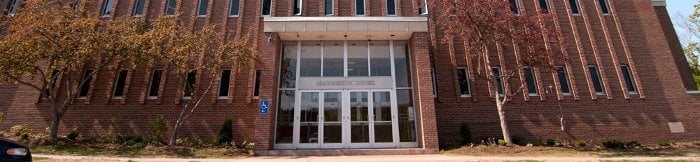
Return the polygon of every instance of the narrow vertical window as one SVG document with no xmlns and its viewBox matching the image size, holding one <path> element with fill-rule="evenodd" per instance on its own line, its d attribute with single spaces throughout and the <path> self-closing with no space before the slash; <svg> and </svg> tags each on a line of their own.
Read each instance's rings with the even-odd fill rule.
<svg viewBox="0 0 700 162">
<path fill-rule="evenodd" d="M 136 0 L 135 5 L 134 3 L 134 7 L 133 16 L 142 16 L 143 14 L 145 4 L 145 0 Z"/>
<path fill-rule="evenodd" d="M 197 71 L 195 70 L 191 70 L 187 75 L 185 80 L 184 93 L 184 98 L 191 98 L 193 95 L 195 90 L 196 76 Z"/>
<path fill-rule="evenodd" d="M 113 9 L 113 0 L 105 0 L 103 6 L 102 5 L 101 15 L 104 17 L 110 16 L 111 13 Z"/>
<path fill-rule="evenodd" d="M 325 15 L 333 15 L 334 13 L 333 8 L 334 10 L 334 0 L 325 0 L 325 2 L 324 11 Z"/>
<path fill-rule="evenodd" d="M 230 3 L 230 11 L 229 16 L 238 16 L 239 14 L 240 0 L 231 0 Z"/>
<path fill-rule="evenodd" d="M 8 15 L 12 16 L 16 14 L 17 10 L 20 6 L 21 4 L 21 0 L 10 0 L 8 4 Z"/>
<path fill-rule="evenodd" d="M 579 10 L 578 4 L 577 0 L 568 0 L 569 2 L 569 3 L 571 10 L 572 14 L 575 14 L 576 15 L 580 13 Z"/>
<path fill-rule="evenodd" d="M 601 12 L 604 14 L 610 14 L 610 13 L 607 2 L 606 0 L 599 0 L 599 4 L 601 9 Z"/>
<path fill-rule="evenodd" d="M 295 16 L 301 16 L 302 14 L 302 2 L 303 4 L 302 0 L 292 0 L 294 1 L 293 10 Z"/>
<path fill-rule="evenodd" d="M 500 68 L 498 67 L 492 67 L 492 72 L 494 79 L 495 77 L 496 83 L 496 84 L 498 84 L 493 86 L 497 86 L 497 90 L 499 95 L 503 95 L 504 93 L 504 88 L 502 80 L 500 74 L 501 76 Z"/>
<path fill-rule="evenodd" d="M 626 83 L 627 89 L 629 93 L 633 94 L 637 92 L 636 87 L 633 81 L 634 79 L 632 74 L 628 66 L 629 65 L 621 65 L 621 69 Z"/>
<path fill-rule="evenodd" d="M 263 0 L 262 5 L 262 15 L 265 16 L 270 16 L 271 14 L 271 0 Z"/>
<path fill-rule="evenodd" d="M 80 98 L 87 97 L 90 89 L 90 84 L 92 80 L 92 73 L 95 71 L 93 70 L 86 70 L 83 75 L 83 79 L 81 80 L 80 81 L 79 86 L 80 84 L 80 88 L 78 96 Z"/>
<path fill-rule="evenodd" d="M 438 97 L 437 82 L 435 76 L 435 72 L 434 68 L 431 68 L 431 78 L 432 80 L 433 94 L 436 99 Z"/>
<path fill-rule="evenodd" d="M 427 0 L 421 0 L 420 3 L 419 14 L 422 15 L 427 15 L 428 13 L 428 7 Z"/>
<path fill-rule="evenodd" d="M 162 70 L 158 69 L 159 70 L 153 70 L 151 77 L 151 80 L 149 85 L 148 98 L 150 99 L 154 99 L 158 97 L 160 82 L 161 80 Z"/>
<path fill-rule="evenodd" d="M 198 13 L 198 17 L 206 17 L 208 8 L 208 0 L 199 0 Z"/>
<path fill-rule="evenodd" d="M 55 87 L 56 81 L 60 71 L 58 70 L 53 70 L 49 79 L 50 79 L 50 81 L 47 86 L 47 87 L 44 88 L 44 94 L 47 96 L 41 96 L 43 97 L 50 96 L 52 91 L 50 90 Z"/>
<path fill-rule="evenodd" d="M 230 89 L 231 70 L 227 70 L 222 70 L 219 88 L 219 98 L 228 98 Z"/>
<path fill-rule="evenodd" d="M 541 12 L 544 13 L 548 13 L 548 5 L 547 0 L 539 0 L 539 4 Z"/>
<path fill-rule="evenodd" d="M 260 92 L 260 84 L 261 70 L 256 70 L 254 84 L 254 91 L 253 95 L 254 97 L 258 97 Z"/>
<path fill-rule="evenodd" d="M 74 10 L 78 10 L 80 6 L 80 2 L 81 4 L 80 0 L 78 0 L 74 2 L 70 4 L 70 5 L 73 11 Z"/>
<path fill-rule="evenodd" d="M 166 15 L 174 15 L 176 10 L 177 1 L 175 0 L 167 0 L 166 5 L 165 11 L 164 11 Z"/>
<path fill-rule="evenodd" d="M 386 0 L 387 14 L 389 16 L 395 16 L 396 14 L 396 1 L 394 0 Z"/>
<path fill-rule="evenodd" d="M 359 16 L 364 16 L 365 14 L 365 0 L 355 0 L 355 14 Z"/>
<path fill-rule="evenodd" d="M 515 14 L 518 15 L 519 13 L 519 7 L 517 1 L 518 0 L 509 0 L 510 5 L 510 9 L 514 15 Z"/>
<path fill-rule="evenodd" d="M 525 77 L 528 93 L 530 96 L 536 96 L 538 95 L 536 79 L 533 69 L 528 67 L 523 69 Z"/>
<path fill-rule="evenodd" d="M 603 88 L 604 87 L 602 83 L 601 76 L 600 78 L 599 72 L 596 66 L 597 65 L 589 65 L 588 67 L 591 78 L 593 83 L 594 89 L 597 95 L 603 95 L 605 94 Z"/>
<path fill-rule="evenodd" d="M 128 70 L 120 70 L 117 77 L 113 94 L 113 98 L 120 98 L 123 96 L 125 87 L 126 80 L 128 76 Z"/>
<path fill-rule="evenodd" d="M 568 80 L 565 67 L 563 66 L 557 66 L 557 74 L 559 82 L 559 88 L 561 92 L 565 95 L 570 95 L 570 89 Z"/>
<path fill-rule="evenodd" d="M 460 92 L 462 97 L 467 97 L 471 95 L 468 74 L 467 69 L 463 67 L 461 67 L 457 69 L 457 74 L 460 88 Z"/>
</svg>

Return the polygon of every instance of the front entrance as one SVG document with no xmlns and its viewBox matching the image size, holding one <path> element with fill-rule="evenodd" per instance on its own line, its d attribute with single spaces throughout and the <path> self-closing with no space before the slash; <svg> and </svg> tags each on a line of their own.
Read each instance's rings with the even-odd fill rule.
<svg viewBox="0 0 700 162">
<path fill-rule="evenodd" d="M 398 146 L 398 132 L 397 111 L 391 90 L 346 90 L 338 91 L 334 90 L 320 91 L 305 90 L 299 92 L 301 97 L 298 100 L 298 105 L 294 112 L 296 120 L 294 126 L 294 142 L 297 148 L 304 148 L 308 149 L 319 148 L 392 148 Z"/>
</svg>

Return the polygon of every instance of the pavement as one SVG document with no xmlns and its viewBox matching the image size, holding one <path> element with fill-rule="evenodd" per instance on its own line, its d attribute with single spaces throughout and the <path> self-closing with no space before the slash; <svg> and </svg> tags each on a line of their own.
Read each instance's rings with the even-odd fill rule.
<svg viewBox="0 0 700 162">
<path fill-rule="evenodd" d="M 236 162 L 488 162 L 511 161 L 540 161 L 563 162 L 576 162 L 580 161 L 585 162 L 612 161 L 694 161 L 700 162 L 700 157 L 623 157 L 611 158 L 589 157 L 496 157 L 474 156 L 429 155 L 384 155 L 362 156 L 320 156 L 298 157 L 263 156 L 233 159 L 195 159 L 187 158 L 183 159 L 171 158 L 139 158 L 117 157 L 81 156 L 73 156 L 45 155 L 39 154 L 32 157 L 48 158 L 48 160 L 40 160 L 40 162 L 84 162 L 125 161 L 148 162 L 227 162 L 231 161 Z"/>
</svg>

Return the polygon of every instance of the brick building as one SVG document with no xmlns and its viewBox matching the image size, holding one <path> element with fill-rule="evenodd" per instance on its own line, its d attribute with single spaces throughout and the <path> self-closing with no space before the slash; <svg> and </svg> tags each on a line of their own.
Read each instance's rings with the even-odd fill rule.
<svg viewBox="0 0 700 162">
<path fill-rule="evenodd" d="M 217 91 L 207 95 L 207 100 L 184 126 L 182 135 L 212 139 L 225 119 L 233 119 L 235 141 L 254 141 L 259 154 L 275 154 L 297 149 L 363 149 L 402 148 L 384 153 L 401 153 L 412 152 L 435 153 L 439 147 L 460 143 L 459 128 L 460 123 L 469 123 L 475 140 L 501 136 L 495 105 L 489 86 L 466 59 L 459 43 L 441 43 L 429 10 L 435 6 L 422 0 L 108 0 L 98 0 L 93 10 L 107 19 L 123 16 L 131 16 L 149 19 L 178 10 L 183 21 L 196 28 L 208 24 L 217 24 L 222 32 L 239 37 L 250 36 L 263 59 L 241 70 L 223 69 L 216 86 Z M 593 140 L 618 139 L 651 142 L 667 140 L 700 140 L 700 97 L 667 12 L 664 0 L 514 0 L 521 13 L 536 12 L 546 6 L 555 15 L 562 34 L 570 40 L 562 49 L 571 59 L 554 70 L 519 70 L 522 81 L 512 81 L 510 89 L 526 83 L 528 88 L 523 95 L 514 97 L 507 107 L 507 118 L 513 135 L 530 139 Z M 93 78 L 84 96 L 75 100 L 61 124 L 61 132 L 76 128 L 89 135 L 100 135 L 109 127 L 126 134 L 146 134 L 151 121 L 162 114 L 170 123 L 176 119 L 183 96 L 183 81 L 166 76 L 167 67 L 157 67 L 152 69 L 123 69 L 116 71 L 103 71 Z M 50 110 L 45 109 L 38 92 L 26 87 L 15 85 L 1 85 L 0 90 L 0 111 L 5 112 L 5 119 L 0 128 L 5 130 L 14 125 L 23 124 L 38 132 L 45 129 L 51 121 Z M 13 14 L 21 0 L 0 0 L 3 14 Z M 269 112 L 260 112 L 261 103 L 269 103 Z M 496 70 L 510 68 L 504 62 Z M 505 53 L 503 62 L 514 55 Z"/>
</svg>

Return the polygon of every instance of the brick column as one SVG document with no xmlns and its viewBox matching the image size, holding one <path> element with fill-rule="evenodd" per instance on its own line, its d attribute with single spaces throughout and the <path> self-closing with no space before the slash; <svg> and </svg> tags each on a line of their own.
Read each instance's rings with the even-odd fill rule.
<svg viewBox="0 0 700 162">
<path fill-rule="evenodd" d="M 410 48 L 411 52 L 410 54 L 412 67 L 412 77 L 414 89 L 414 97 L 416 109 L 418 117 L 417 124 L 418 141 L 423 149 L 433 149 L 437 151 L 438 147 L 438 138 L 435 113 L 435 109 L 431 71 L 431 64 L 429 51 L 430 45 L 429 37 L 430 38 L 429 33 L 414 33 L 410 41 Z"/>
<path fill-rule="evenodd" d="M 255 135 L 254 139 L 256 147 L 256 155 L 261 151 L 269 151 L 273 146 L 275 115 L 277 105 L 276 101 L 277 91 L 277 66 L 279 59 L 279 49 L 281 42 L 277 33 L 264 33 L 259 40 L 259 50 L 260 62 L 256 64 L 256 70 L 261 70 L 260 83 L 260 92 L 258 100 L 253 100 L 253 105 L 259 105 L 263 99 L 267 99 L 269 102 L 269 113 L 265 115 L 259 113 L 259 106 L 256 106 L 255 116 Z"/>
</svg>

